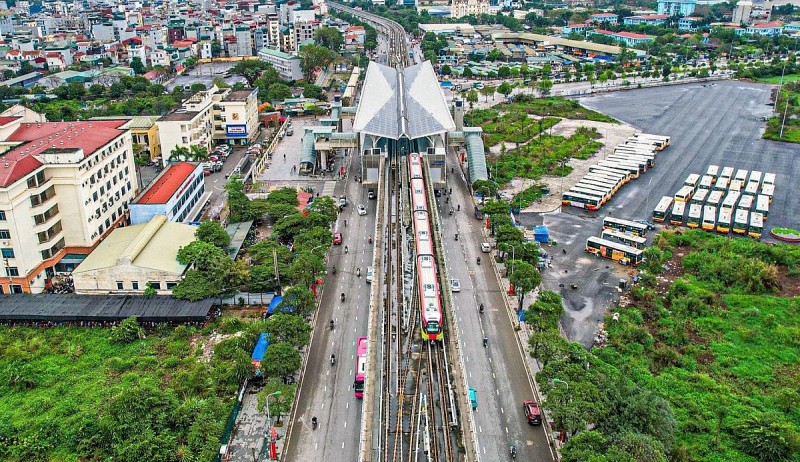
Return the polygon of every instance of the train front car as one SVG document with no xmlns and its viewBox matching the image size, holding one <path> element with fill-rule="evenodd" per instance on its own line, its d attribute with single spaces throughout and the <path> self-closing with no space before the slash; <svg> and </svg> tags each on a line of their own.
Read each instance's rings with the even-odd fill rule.
<svg viewBox="0 0 800 462">
<path fill-rule="evenodd" d="M 416 256 L 416 267 L 420 308 L 422 321 L 421 332 L 422 338 L 426 340 L 442 340 L 442 313 L 439 286 L 433 248 L 433 241 L 431 232 L 430 219 L 426 197 L 426 192 L 422 170 L 421 156 L 417 154 L 409 154 L 409 174 L 415 236 Z"/>
</svg>

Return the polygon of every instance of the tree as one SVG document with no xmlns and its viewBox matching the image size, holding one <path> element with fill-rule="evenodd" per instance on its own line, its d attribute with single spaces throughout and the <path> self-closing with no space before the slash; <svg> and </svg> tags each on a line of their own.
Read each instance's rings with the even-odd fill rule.
<svg viewBox="0 0 800 462">
<path fill-rule="evenodd" d="M 133 70 L 136 75 L 141 75 L 145 73 L 146 72 L 146 68 L 139 57 L 135 57 L 131 60 L 130 65 L 131 69 Z"/>
<path fill-rule="evenodd" d="M 519 298 L 519 309 L 522 309 L 525 294 L 536 288 L 541 282 L 541 275 L 535 267 L 527 262 L 519 261 L 520 262 L 515 262 L 513 272 L 509 278 L 509 280 L 514 286 Z"/>
<path fill-rule="evenodd" d="M 476 90 L 472 89 L 468 92 L 467 91 L 466 99 L 469 104 L 470 104 L 470 108 L 473 108 L 474 104 L 478 101 L 478 94 Z"/>
<path fill-rule="evenodd" d="M 316 85 L 310 83 L 306 83 L 303 88 L 303 96 L 306 98 L 321 100 L 326 100 L 327 98 L 322 88 Z"/>
<path fill-rule="evenodd" d="M 506 98 L 511 94 L 513 90 L 513 86 L 508 82 L 502 82 L 497 88 L 497 92 L 503 94 Z"/>
<path fill-rule="evenodd" d="M 321 27 L 314 33 L 314 39 L 316 44 L 335 52 L 339 51 L 344 42 L 344 40 L 341 32 L 335 28 L 331 27 Z"/>
<path fill-rule="evenodd" d="M 190 145 L 189 150 L 189 157 L 193 162 L 207 161 L 210 157 L 207 148 L 202 146 L 196 145 Z"/>
<path fill-rule="evenodd" d="M 238 175 L 232 175 L 224 187 L 227 193 L 227 197 L 229 209 L 229 218 L 231 222 L 236 223 L 245 221 L 251 219 L 250 200 L 244 192 L 244 184 Z"/>
<path fill-rule="evenodd" d="M 543 291 L 535 302 L 526 310 L 524 318 L 527 324 L 531 326 L 537 331 L 554 330 L 558 331 L 559 322 L 564 311 L 560 295 L 551 291 Z"/>
<path fill-rule="evenodd" d="M 319 256 L 309 252 L 302 252 L 295 256 L 295 258 L 289 269 L 291 275 L 294 282 L 301 284 L 307 287 L 314 283 L 318 274 L 323 273 L 325 266 L 323 259 Z M 327 241 L 330 242 L 330 237 Z"/>
<path fill-rule="evenodd" d="M 191 93 L 196 93 L 207 90 L 207 88 L 205 84 L 201 83 L 195 83 L 191 85 L 190 90 Z"/>
<path fill-rule="evenodd" d="M 112 327 L 111 332 L 111 340 L 115 343 L 123 343 L 121 344 L 131 343 L 137 340 L 145 338 L 144 329 L 138 324 L 138 320 L 136 316 L 132 316 L 125 319 L 116 326 Z"/>
<path fill-rule="evenodd" d="M 195 237 L 201 241 L 211 244 L 223 250 L 227 249 L 230 242 L 230 237 L 220 223 L 215 221 L 203 221 L 198 227 L 195 233 Z"/>
<path fill-rule="evenodd" d="M 146 297 L 151 297 L 157 295 L 158 291 L 154 288 L 150 282 L 148 282 L 143 292 L 143 296 Z"/>
<path fill-rule="evenodd" d="M 446 64 L 442 66 L 441 71 L 442 75 L 448 76 L 452 74 L 452 69 L 448 64 L 447 66 Z"/>
<path fill-rule="evenodd" d="M 476 180 L 472 186 L 474 193 L 481 196 L 481 204 L 482 206 L 485 202 L 486 197 L 493 198 L 497 191 L 497 186 L 495 182 L 487 180 Z"/>
<path fill-rule="evenodd" d="M 256 82 L 267 69 L 272 69 L 272 65 L 260 60 L 244 60 L 236 63 L 236 65 L 230 69 L 229 73 L 243 77 L 247 81 L 248 87 L 254 87 Z"/>
<path fill-rule="evenodd" d="M 302 362 L 302 357 L 296 348 L 287 342 L 282 342 L 271 344 L 265 353 L 261 364 L 261 368 L 265 376 L 272 378 L 281 378 L 289 376 L 301 368 Z"/>
<path fill-rule="evenodd" d="M 291 89 L 286 85 L 282 83 L 274 83 L 269 86 L 266 95 L 266 99 L 270 101 L 282 101 L 288 98 L 291 98 L 292 94 Z"/>
<path fill-rule="evenodd" d="M 498 77 L 504 79 L 505 79 L 511 76 L 511 69 L 507 66 L 500 66 L 500 67 L 497 72 Z"/>
<path fill-rule="evenodd" d="M 470 68 L 465 66 L 463 69 L 462 73 L 461 71 L 461 76 L 464 78 L 469 78 L 473 76 L 473 73 Z"/>
<path fill-rule="evenodd" d="M 538 89 L 541 93 L 541 94 L 545 96 L 549 95 L 550 92 L 553 86 L 553 82 L 551 80 L 547 79 L 542 79 L 538 84 Z"/>
<path fill-rule="evenodd" d="M 300 286 L 292 286 L 284 292 L 281 303 L 275 309 L 281 313 L 295 314 L 304 318 L 310 315 L 315 310 L 315 301 L 313 295 L 308 287 Z"/>
<path fill-rule="evenodd" d="M 480 89 L 480 93 L 485 97 L 485 102 L 488 102 L 488 98 L 489 96 L 493 96 L 496 90 L 497 89 L 493 86 L 489 85 L 485 85 Z"/>
<path fill-rule="evenodd" d="M 286 342 L 296 347 L 302 347 L 309 344 L 311 327 L 302 317 L 294 315 L 280 313 L 276 313 L 269 317 L 264 324 L 264 330 L 269 333 L 271 342 Z"/>
<path fill-rule="evenodd" d="M 296 390 L 296 385 L 289 385 L 284 383 L 276 378 L 272 378 L 265 383 L 258 395 L 258 406 L 257 408 L 259 412 L 265 412 L 267 404 L 267 396 L 270 396 L 269 402 L 269 415 L 274 419 L 279 422 L 282 415 L 288 414 L 291 410 Z"/>
<path fill-rule="evenodd" d="M 798 441 L 795 428 L 778 414 L 773 413 L 757 414 L 753 413 L 747 416 L 734 425 L 733 432 L 742 450 L 762 461 L 768 462 L 790 460 L 790 454 L 797 451 Z"/>
<path fill-rule="evenodd" d="M 304 77 L 307 82 L 311 82 L 317 68 L 324 68 L 328 66 L 332 60 L 332 53 L 329 49 L 316 45 L 310 44 L 300 48 L 299 55 L 301 59 L 301 67 L 303 71 Z"/>
<path fill-rule="evenodd" d="M 187 160 L 190 156 L 189 148 L 179 145 L 173 148 L 168 159 L 168 162 L 178 162 Z"/>
<path fill-rule="evenodd" d="M 98 84 L 93 84 L 88 88 L 89 95 L 95 98 L 99 98 L 102 97 L 105 92 L 106 88 L 102 85 Z"/>
</svg>

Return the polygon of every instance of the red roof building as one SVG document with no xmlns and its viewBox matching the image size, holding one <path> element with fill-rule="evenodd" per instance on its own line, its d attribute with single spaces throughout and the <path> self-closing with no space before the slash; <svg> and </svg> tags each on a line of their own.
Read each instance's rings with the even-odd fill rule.
<svg viewBox="0 0 800 462">
<path fill-rule="evenodd" d="M 131 224 L 140 224 L 149 222 L 155 215 L 166 215 L 167 219 L 175 222 L 194 221 L 194 217 L 189 215 L 205 194 L 203 164 L 192 162 L 178 162 L 167 167 L 130 205 Z"/>
</svg>

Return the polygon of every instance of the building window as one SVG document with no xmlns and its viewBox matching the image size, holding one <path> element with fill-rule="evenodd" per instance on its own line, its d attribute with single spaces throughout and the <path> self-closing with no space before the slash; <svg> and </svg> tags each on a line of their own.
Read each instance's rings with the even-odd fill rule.
<svg viewBox="0 0 800 462">
<path fill-rule="evenodd" d="M 124 289 L 124 285 L 122 281 L 118 281 L 116 282 L 117 288 L 118 290 L 122 290 Z"/>
<path fill-rule="evenodd" d="M 133 290 L 137 290 L 139 289 L 139 285 L 138 281 L 132 281 L 132 288 Z"/>
<path fill-rule="evenodd" d="M 16 277 L 19 276 L 19 272 L 17 267 L 7 267 L 6 270 L 6 276 L 12 277 Z"/>
<path fill-rule="evenodd" d="M 167 290 L 171 290 L 175 288 L 173 287 L 176 287 L 178 283 L 176 282 L 167 282 L 166 285 Z"/>
<path fill-rule="evenodd" d="M 10 239 L 10 234 L 9 230 L 1 229 L 0 230 L 0 239 Z"/>
<path fill-rule="evenodd" d="M 21 285 L 12 285 L 11 288 L 11 293 L 23 293 L 23 290 Z"/>
<path fill-rule="evenodd" d="M 150 287 L 157 290 L 161 290 L 161 282 L 159 281 L 151 281 L 148 283 Z"/>
<path fill-rule="evenodd" d="M 6 221 L 6 212 L 4 211 L 0 211 L 0 221 Z"/>
<path fill-rule="evenodd" d="M 15 256 L 13 248 L 3 248 L 0 252 L 2 254 L 2 258 L 15 258 Z"/>
</svg>

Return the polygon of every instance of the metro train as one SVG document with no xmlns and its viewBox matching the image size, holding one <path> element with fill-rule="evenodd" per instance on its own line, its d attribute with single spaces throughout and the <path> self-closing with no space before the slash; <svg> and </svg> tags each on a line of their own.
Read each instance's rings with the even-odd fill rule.
<svg viewBox="0 0 800 462">
<path fill-rule="evenodd" d="M 442 321 L 443 317 L 436 263 L 434 256 L 434 246 L 422 167 L 422 156 L 416 152 L 408 155 L 411 199 L 416 250 L 416 267 L 422 323 L 421 332 L 423 340 L 442 340 Z"/>
</svg>

